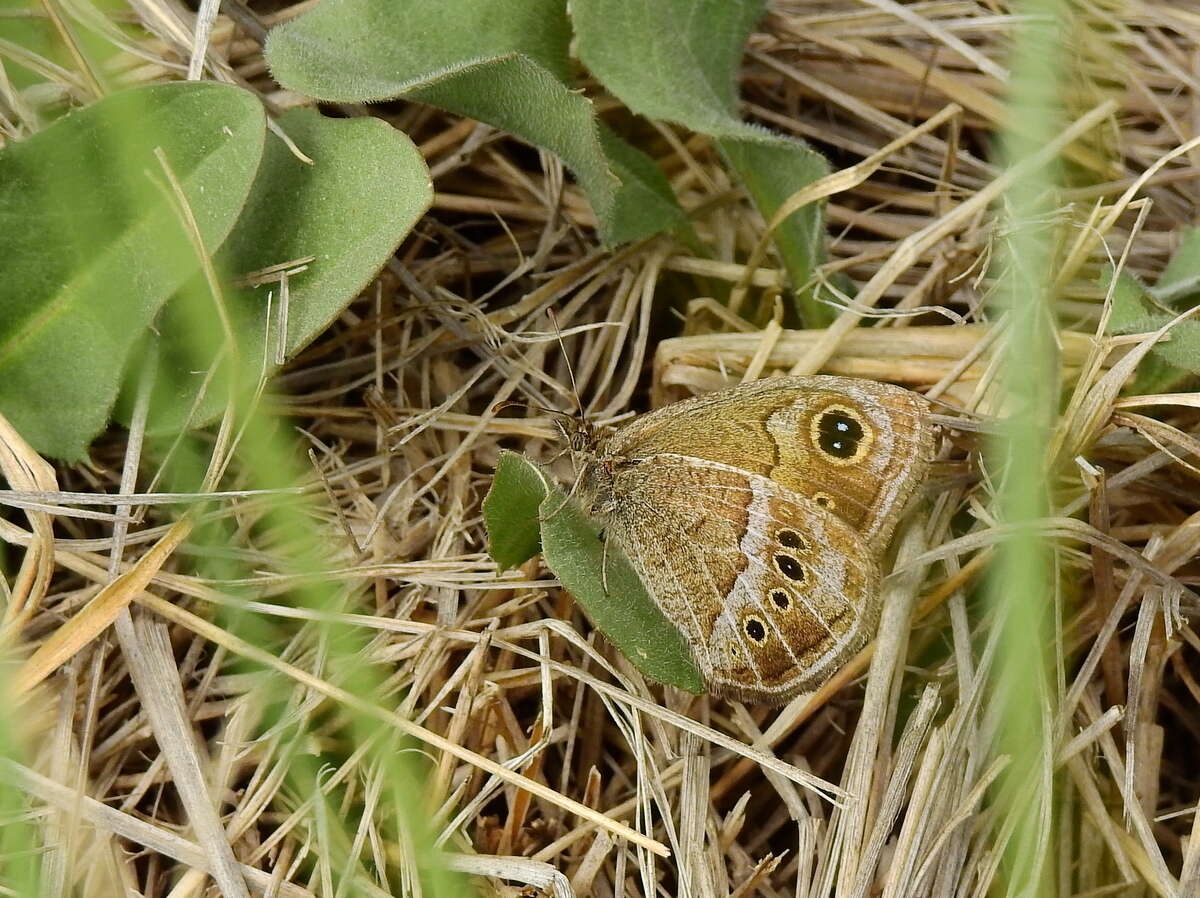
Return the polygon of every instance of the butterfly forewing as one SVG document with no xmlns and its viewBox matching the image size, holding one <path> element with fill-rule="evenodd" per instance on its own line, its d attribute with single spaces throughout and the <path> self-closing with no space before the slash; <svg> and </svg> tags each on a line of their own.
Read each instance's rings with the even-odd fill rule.
<svg viewBox="0 0 1200 898">
<path fill-rule="evenodd" d="M 929 403 L 916 393 L 891 385 L 845 377 L 814 376 L 769 379 L 687 400 L 645 415 L 616 432 L 609 453 L 637 458 L 664 452 L 682 453 L 764 476 L 832 511 L 880 550 L 885 547 L 901 511 L 917 485 L 924 479 L 932 452 L 933 428 L 928 419 Z"/>
</svg>

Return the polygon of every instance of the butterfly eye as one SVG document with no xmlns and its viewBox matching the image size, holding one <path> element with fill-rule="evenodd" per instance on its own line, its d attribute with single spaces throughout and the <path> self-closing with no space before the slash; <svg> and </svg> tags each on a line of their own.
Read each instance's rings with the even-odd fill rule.
<svg viewBox="0 0 1200 898">
<path fill-rule="evenodd" d="M 762 622 L 756 618 L 751 617 L 746 620 L 744 625 L 746 633 L 750 638 L 756 642 L 762 642 L 765 638 L 766 634 L 766 630 Z"/>
<path fill-rule="evenodd" d="M 771 593 L 771 598 L 775 605 L 781 609 L 787 609 L 790 604 L 790 600 L 786 592 L 782 590 L 776 590 Z"/>
<path fill-rule="evenodd" d="M 794 581 L 802 581 L 805 576 L 804 568 L 796 559 L 788 555 L 780 553 L 774 556 L 775 564 L 780 573 Z"/>
<path fill-rule="evenodd" d="M 777 535 L 778 540 L 784 547 L 802 550 L 808 548 L 800 535 L 794 531 L 785 529 L 780 531 Z"/>
<path fill-rule="evenodd" d="M 865 456 L 873 440 L 873 431 L 856 410 L 844 405 L 832 405 L 815 415 L 810 426 L 810 436 L 813 442 L 828 459 L 836 464 L 851 464 Z"/>
</svg>

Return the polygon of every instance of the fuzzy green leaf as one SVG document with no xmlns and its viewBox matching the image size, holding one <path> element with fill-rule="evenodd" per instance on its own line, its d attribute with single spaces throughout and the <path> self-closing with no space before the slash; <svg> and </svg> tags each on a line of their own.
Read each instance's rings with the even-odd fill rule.
<svg viewBox="0 0 1200 898">
<path fill-rule="evenodd" d="M 500 455 L 493 483 L 482 507 L 489 538 L 489 552 L 501 570 L 518 566 L 542 550 L 546 564 L 584 610 L 592 622 L 645 676 L 698 694 L 704 691 L 703 681 L 682 634 L 663 615 L 621 549 L 611 541 L 604 545 L 595 526 L 576 502 L 546 479 L 540 468 L 521 455 L 506 451 Z"/>
<path fill-rule="evenodd" d="M 611 217 L 605 228 L 610 243 L 615 244 L 636 240 L 666 230 L 671 230 L 691 243 L 700 252 L 701 246 L 689 220 L 679 205 L 669 181 L 653 159 L 619 137 L 601 122 L 599 131 L 600 139 L 609 164 L 620 180 Z"/>
<path fill-rule="evenodd" d="M 1177 323 L 1171 328 L 1168 340 L 1157 343 L 1139 367 L 1132 389 L 1135 393 L 1146 394 L 1169 392 L 1190 376 L 1200 374 L 1200 322 L 1188 319 Z M 1152 295 L 1138 279 L 1126 273 L 1122 273 L 1113 291 L 1112 307 L 1108 323 L 1108 332 L 1118 334 L 1147 333 L 1158 330 L 1175 317 L 1154 303 Z M 1107 288 L 1112 275 L 1111 268 L 1101 277 L 1101 286 Z M 1186 277 L 1182 276 L 1174 283 L 1187 284 Z"/>
<path fill-rule="evenodd" d="M 1200 374 L 1200 322 L 1188 320 L 1177 323 L 1171 328 L 1168 339 L 1157 344 L 1152 354 L 1156 355 L 1164 361 L 1194 375 Z M 1153 330 L 1163 326 L 1170 320 L 1171 316 L 1163 315 L 1154 317 L 1146 322 L 1149 326 L 1144 330 Z"/>
<path fill-rule="evenodd" d="M 579 54 L 589 69 L 632 110 L 642 115 L 674 122 L 717 138 L 723 153 L 746 185 L 761 213 L 769 218 L 790 195 L 828 172 L 826 160 L 804 143 L 741 121 L 737 114 L 736 78 L 745 43 L 766 4 L 759 0 L 580 0 L 572 5 L 572 19 L 579 37 Z M 792 215 L 775 233 L 775 241 L 794 285 L 807 283 L 823 252 L 820 207 L 813 205 Z M 832 314 L 825 306 L 806 300 L 802 306 L 808 325 L 822 324 Z"/>
<path fill-rule="evenodd" d="M 492 485 L 483 502 L 483 515 L 489 542 L 489 553 L 501 571 L 517 567 L 541 551 L 539 508 L 548 493 L 547 483 L 540 469 L 522 455 L 504 450 L 498 461 Z"/>
<path fill-rule="evenodd" d="M 1183 308 L 1186 300 L 1194 300 L 1200 292 L 1200 228 L 1189 228 L 1184 231 L 1180 245 L 1161 274 L 1155 287 L 1149 291 L 1158 302 Z"/>
<path fill-rule="evenodd" d="M 792 194 L 830 173 L 828 163 L 820 154 L 796 140 L 771 135 L 752 138 L 722 138 L 720 146 L 726 158 L 737 172 L 764 218 L 770 220 Z M 808 283 L 824 256 L 825 238 L 822 209 L 819 204 L 812 204 L 791 215 L 774 233 L 775 244 L 793 285 L 798 288 Z M 807 289 L 798 296 L 799 310 L 806 326 L 817 327 L 827 325 L 837 314 L 832 307 L 815 301 L 813 289 Z"/>
<path fill-rule="evenodd" d="M 668 621 L 649 594 L 625 554 L 615 542 L 601 540 L 596 527 L 573 499 L 568 499 L 562 491 L 552 488 L 541 504 L 541 540 L 546 563 L 595 624 L 641 672 L 652 679 L 698 694 L 704 691 L 704 684 L 687 644 L 679 630 Z"/>
<path fill-rule="evenodd" d="M 262 153 L 264 120 L 261 104 L 249 91 L 213 83 L 177 83 L 123 91 L 71 114 L 28 140 L 10 145 L 0 155 L 0 254 L 5 270 L 0 282 L 0 410 L 40 452 L 71 460 L 79 458 L 108 419 L 129 354 L 167 298 L 200 266 L 154 150 L 160 150 L 180 183 L 207 249 L 214 252 L 232 228 L 247 196 Z"/>
<path fill-rule="evenodd" d="M 602 235 L 611 244 L 675 227 L 684 217 L 664 186 L 666 181 L 608 156 L 590 101 L 568 84 L 568 48 L 570 37 L 565 0 L 451 0 L 435 4 L 413 0 L 327 0 L 313 10 L 272 30 L 265 52 L 274 76 L 284 86 L 324 100 L 357 102 L 407 97 L 486 122 L 558 155 L 573 172 L 593 205 Z M 646 191 L 670 202 L 642 206 L 638 216 L 628 212 Z"/>
<path fill-rule="evenodd" d="M 241 275 L 311 256 L 306 270 L 290 277 L 283 355 L 289 359 L 321 333 L 371 279 L 427 209 L 433 197 L 428 170 L 418 150 L 406 136 L 374 118 L 328 119 L 312 109 L 296 109 L 281 115 L 277 123 L 313 164 L 302 163 L 275 135 L 269 137 L 260 170 L 243 213 L 220 255 L 220 268 L 231 275 Z M 202 298 L 195 308 L 183 298 L 170 304 L 161 326 L 164 374 L 175 374 L 174 379 L 161 378 L 154 420 L 155 430 L 176 431 L 191 413 L 190 425 L 203 425 L 219 415 L 229 395 L 226 369 L 209 383 L 202 402 L 193 413 L 192 405 L 225 338 L 210 314 L 211 300 Z M 243 382 L 254 383 L 261 373 L 272 373 L 280 334 L 280 284 L 272 283 L 234 291 L 227 297 Z"/>
</svg>

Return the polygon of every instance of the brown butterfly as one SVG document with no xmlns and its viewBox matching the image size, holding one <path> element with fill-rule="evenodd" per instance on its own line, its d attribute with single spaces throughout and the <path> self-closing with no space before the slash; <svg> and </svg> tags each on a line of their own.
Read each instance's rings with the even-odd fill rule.
<svg viewBox="0 0 1200 898">
<path fill-rule="evenodd" d="M 935 430 L 928 401 L 909 390 L 872 381 L 830 376 L 771 378 L 687 400 L 650 412 L 614 430 L 597 430 L 582 420 L 566 419 L 562 424 L 578 466 L 577 495 L 627 555 L 663 614 L 682 632 L 711 693 L 748 701 L 779 703 L 822 683 L 873 635 L 879 618 L 880 560 L 906 504 L 929 471 Z"/>
</svg>

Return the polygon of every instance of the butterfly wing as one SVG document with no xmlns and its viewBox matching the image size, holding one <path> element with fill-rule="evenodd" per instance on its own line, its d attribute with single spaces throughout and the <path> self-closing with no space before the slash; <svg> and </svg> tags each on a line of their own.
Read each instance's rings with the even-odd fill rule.
<svg viewBox="0 0 1200 898">
<path fill-rule="evenodd" d="M 666 615 L 686 636 L 710 690 L 717 695 L 776 704 L 822 682 L 864 643 L 878 621 L 878 570 L 873 549 L 850 525 L 809 498 L 787 490 L 769 478 L 713 461 L 661 452 L 618 470 L 612 481 L 611 501 L 596 510 L 605 520 L 608 537 L 618 541 Z"/>
<path fill-rule="evenodd" d="M 645 415 L 618 431 L 607 450 L 613 455 L 638 459 L 662 453 L 679 453 L 726 465 L 769 478 L 791 493 L 811 500 L 833 512 L 880 552 L 886 547 L 899 516 L 912 493 L 925 478 L 933 451 L 934 428 L 929 419 L 930 406 L 923 397 L 904 388 L 856 378 L 814 376 L 773 378 L 687 400 Z"/>
</svg>

